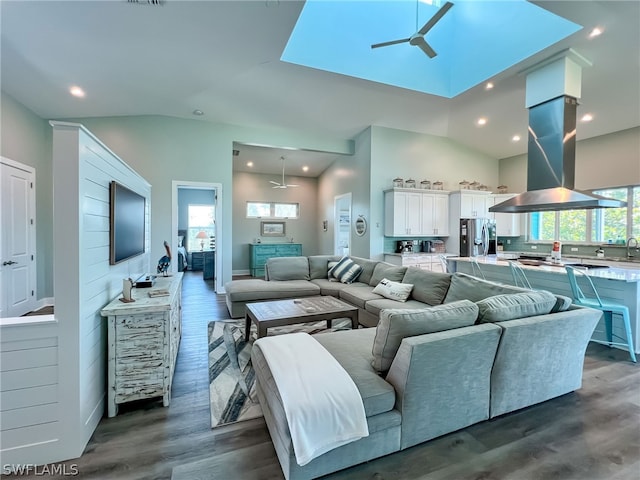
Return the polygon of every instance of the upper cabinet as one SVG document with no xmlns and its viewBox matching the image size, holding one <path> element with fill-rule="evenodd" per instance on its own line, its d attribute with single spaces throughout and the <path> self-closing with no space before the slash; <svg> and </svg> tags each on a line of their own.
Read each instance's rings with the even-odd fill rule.
<svg viewBox="0 0 640 480">
<path fill-rule="evenodd" d="M 394 237 L 411 235 L 412 236 L 448 236 L 448 192 L 416 189 L 395 188 L 385 191 L 385 236 Z"/>
<path fill-rule="evenodd" d="M 463 218 L 489 218 L 489 211 L 488 213 L 490 192 L 482 191 L 462 190 L 460 191 L 452 192 L 450 196 L 450 206 L 452 217 Z"/>
<path fill-rule="evenodd" d="M 498 237 L 505 236 L 520 236 L 523 231 L 522 224 L 524 220 L 524 214 L 512 213 L 493 213 L 489 212 L 489 218 L 494 219 L 496 223 L 496 234 Z M 509 193 L 505 194 L 493 194 L 488 197 L 488 207 L 501 203 L 517 195 L 514 193 Z"/>
<path fill-rule="evenodd" d="M 449 197 L 448 193 L 434 192 L 432 193 L 424 193 L 422 196 L 422 229 L 423 235 L 444 236 L 449 236 Z"/>
</svg>

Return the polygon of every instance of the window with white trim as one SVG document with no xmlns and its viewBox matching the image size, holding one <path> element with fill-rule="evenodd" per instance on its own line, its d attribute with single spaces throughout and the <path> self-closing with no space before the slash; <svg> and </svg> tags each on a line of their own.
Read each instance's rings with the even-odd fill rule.
<svg viewBox="0 0 640 480">
<path fill-rule="evenodd" d="M 260 202 L 247 202 L 247 207 L 246 212 L 247 218 L 284 218 L 288 219 L 299 218 L 299 204 L 297 203 Z"/>
<path fill-rule="evenodd" d="M 618 244 L 625 242 L 628 237 L 640 237 L 640 186 L 626 187 L 596 190 L 592 193 L 627 202 L 628 207 L 585 210 L 575 210 L 552 212 L 536 212 L 529 214 L 529 241 L 551 241 L 558 240 L 570 243 L 607 243 Z"/>
<path fill-rule="evenodd" d="M 188 204 L 188 217 L 187 244 L 189 251 L 209 250 L 215 243 L 215 205 Z M 198 235 L 202 230 L 207 236 L 199 239 Z"/>
</svg>

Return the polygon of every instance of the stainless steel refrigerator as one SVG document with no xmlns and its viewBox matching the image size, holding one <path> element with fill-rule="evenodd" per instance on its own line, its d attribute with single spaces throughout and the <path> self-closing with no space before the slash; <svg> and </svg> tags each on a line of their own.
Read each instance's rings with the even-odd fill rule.
<svg viewBox="0 0 640 480">
<path fill-rule="evenodd" d="M 490 240 L 495 241 L 495 222 L 487 218 L 464 218 L 460 220 L 460 256 L 464 257 L 483 256 L 489 253 Z"/>
</svg>

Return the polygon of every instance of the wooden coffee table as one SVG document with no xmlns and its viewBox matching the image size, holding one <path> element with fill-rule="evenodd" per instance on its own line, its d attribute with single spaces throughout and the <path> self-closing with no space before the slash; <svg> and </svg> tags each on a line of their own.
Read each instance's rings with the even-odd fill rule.
<svg viewBox="0 0 640 480">
<path fill-rule="evenodd" d="M 247 304 L 245 318 L 246 322 L 245 341 L 248 341 L 250 336 L 251 322 L 257 325 L 258 338 L 266 336 L 268 328 L 323 320 L 327 320 L 327 328 L 331 328 L 331 320 L 339 318 L 350 318 L 354 329 L 358 328 L 358 308 L 331 296 L 315 296 L 302 298 L 259 302 Z"/>
</svg>

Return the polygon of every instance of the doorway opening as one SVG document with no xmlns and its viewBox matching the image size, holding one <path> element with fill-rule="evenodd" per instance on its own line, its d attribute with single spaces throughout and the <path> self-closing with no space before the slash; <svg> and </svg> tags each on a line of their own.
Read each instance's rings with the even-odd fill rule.
<svg viewBox="0 0 640 480">
<path fill-rule="evenodd" d="M 351 220 L 352 192 L 335 196 L 334 199 L 334 254 L 342 256 L 349 255 L 351 247 Z"/>
<path fill-rule="evenodd" d="M 222 210 L 221 206 L 222 190 L 222 184 L 214 183 L 183 181 L 172 181 L 172 250 L 175 259 L 172 263 L 172 271 L 176 272 L 181 270 L 202 271 L 203 281 L 212 281 L 216 292 L 222 291 L 222 266 L 219 260 L 219 253 L 222 249 L 221 237 L 219 229 L 222 224 Z"/>
</svg>

